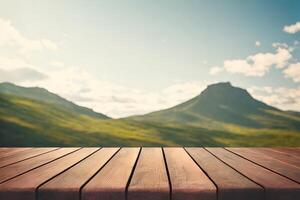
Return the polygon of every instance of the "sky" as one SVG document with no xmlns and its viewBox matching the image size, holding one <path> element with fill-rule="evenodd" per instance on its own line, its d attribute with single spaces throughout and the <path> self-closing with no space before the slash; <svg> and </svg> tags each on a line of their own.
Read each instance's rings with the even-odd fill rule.
<svg viewBox="0 0 300 200">
<path fill-rule="evenodd" d="M 145 113 L 170 107 L 187 100 L 201 93 L 211 83 L 230 81 L 234 86 L 245 88 L 256 98 L 284 110 L 300 110 L 300 0 L 229 0 L 225 1 L 213 0 L 163 0 L 159 1 L 141 0 L 88 0 L 25 0 L 0 0 L 0 82 L 12 82 L 18 85 L 42 87 L 80 105 L 88 107 L 115 118 Z"/>
</svg>

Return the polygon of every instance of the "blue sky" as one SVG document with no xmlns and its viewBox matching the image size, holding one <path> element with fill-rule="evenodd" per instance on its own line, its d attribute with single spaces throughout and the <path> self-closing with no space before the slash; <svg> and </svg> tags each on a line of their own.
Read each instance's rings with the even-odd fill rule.
<svg viewBox="0 0 300 200">
<path fill-rule="evenodd" d="M 106 1 L 32 1 L 0 0 L 0 81 L 9 81 L 20 85 L 44 87 L 83 106 L 87 106 L 114 117 L 120 117 L 148 112 L 169 107 L 186 100 L 200 93 L 210 83 L 229 80 L 234 85 L 246 88 L 255 97 L 279 108 L 300 110 L 300 28 L 300 1 L 269 0 L 245 1 L 240 0 L 216 1 L 167 0 L 157 1 L 142 0 Z"/>
</svg>

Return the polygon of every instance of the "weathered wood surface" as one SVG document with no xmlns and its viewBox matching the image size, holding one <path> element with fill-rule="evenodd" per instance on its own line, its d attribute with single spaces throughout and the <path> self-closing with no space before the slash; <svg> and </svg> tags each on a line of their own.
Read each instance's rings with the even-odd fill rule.
<svg viewBox="0 0 300 200">
<path fill-rule="evenodd" d="M 218 199 L 223 200 L 242 200 L 240 199 L 247 200 L 264 200 L 264 191 L 262 187 L 241 174 L 217 158 L 212 154 L 205 149 L 201 148 L 186 148 L 187 152 L 192 156 L 195 161 L 207 174 L 214 182 L 218 189 Z"/>
<path fill-rule="evenodd" d="M 238 171 L 249 179 L 264 187 L 265 191 L 265 198 L 268 200 L 297 199 L 298 199 L 300 195 L 300 184 L 276 173 L 258 165 L 255 163 L 245 159 L 227 150 L 220 148 L 207 148 L 210 153 L 214 154 L 218 158 L 233 168 Z"/>
<path fill-rule="evenodd" d="M 163 200 L 171 198 L 169 197 L 170 191 L 169 184 L 162 148 L 143 148 L 139 157 L 138 161 L 128 188 L 128 200 Z"/>
<path fill-rule="evenodd" d="M 82 200 L 91 200 L 95 199 L 108 200 L 120 200 L 125 199 L 126 193 L 126 187 L 130 176 L 133 171 L 134 165 L 136 162 L 141 148 L 122 148 L 109 162 L 109 163 L 102 168 L 85 186 L 82 190 Z"/>
<path fill-rule="evenodd" d="M 294 200 L 300 198 L 300 148 L 284 148 L 279 148 L 0 148 L 0 199 L 7 199 L 11 200 L 20 199 L 37 199 L 42 200 L 48 199 L 117 200 L 146 200 L 150 199 L 173 200 L 179 200 L 183 199 L 190 200 L 196 199 L 219 200 L 248 200 L 252 199 L 263 200 Z"/>
<path fill-rule="evenodd" d="M 169 173 L 170 180 L 172 189 L 172 199 L 177 200 L 183 200 L 188 199 L 195 200 L 200 199 L 213 200 L 217 200 L 217 195 L 216 188 L 213 183 L 205 174 L 182 148 L 166 148 L 164 149 L 166 160 L 167 166 Z"/>
</svg>

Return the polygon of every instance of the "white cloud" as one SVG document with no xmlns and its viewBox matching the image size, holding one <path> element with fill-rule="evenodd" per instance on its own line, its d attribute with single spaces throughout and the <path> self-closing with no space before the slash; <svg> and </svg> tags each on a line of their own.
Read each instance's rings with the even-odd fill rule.
<svg viewBox="0 0 300 200">
<path fill-rule="evenodd" d="M 12 58 L 0 57 L 0 68 L 4 70 L 12 70 L 20 68 L 34 68 L 34 66 L 28 63 L 22 59 L 18 58 Z"/>
<path fill-rule="evenodd" d="M 194 97 L 204 90 L 207 85 L 213 83 L 204 81 L 199 82 L 195 81 L 191 82 L 176 83 L 156 92 L 149 92 L 127 87 L 104 81 L 99 80 L 87 72 L 82 68 L 66 66 L 49 70 L 47 73 L 38 71 L 36 67 L 27 63 L 23 60 L 13 59 L 5 59 L 1 58 L 0 63 L 5 64 L 0 66 L 0 81 L 5 76 L 6 81 L 16 82 L 20 85 L 27 86 L 36 86 L 43 87 L 55 93 L 80 105 L 92 108 L 96 111 L 106 114 L 113 117 L 125 117 L 130 115 L 143 114 L 153 111 L 168 108 L 190 99 Z M 248 90 L 253 96 L 271 105 L 284 109 L 289 109 L 300 110 L 300 87 L 295 89 L 287 88 L 257 87 L 253 87 Z M 14 73 L 6 73 L 3 77 L 1 71 L 4 70 Z"/>
<path fill-rule="evenodd" d="M 50 62 L 51 68 L 39 68 L 25 60 L 20 58 L 6 58 L 0 57 L 0 81 L 10 81 L 25 86 L 36 86 L 43 87 L 55 93 L 80 105 L 92 108 L 98 111 L 113 117 L 123 117 L 137 114 L 141 114 L 170 107 L 187 100 L 199 94 L 209 83 L 204 81 L 198 82 L 194 81 L 174 84 L 155 92 L 148 92 L 133 88 L 126 87 L 109 82 L 99 80 L 82 68 L 69 66 L 60 61 Z M 214 75 L 224 71 L 231 73 L 242 74 L 249 76 L 264 76 L 273 65 L 279 68 L 283 68 L 292 57 L 287 45 L 283 43 L 274 43 L 273 46 L 277 49 L 275 53 L 260 53 L 251 55 L 244 59 L 230 60 L 226 60 L 222 67 L 215 66 L 210 69 L 210 74 Z M 56 43 L 48 39 L 30 39 L 26 37 L 18 30 L 14 27 L 10 21 L 0 18 L 0 46 L 7 47 L 15 47 L 19 52 L 27 54 L 33 51 L 50 50 L 54 51 L 59 48 Z M 300 103 L 296 98 L 300 99 L 298 94 L 300 89 L 277 89 L 269 87 L 263 90 L 270 95 L 258 96 L 258 97 L 274 106 L 285 107 L 299 107 Z M 284 72 L 286 77 L 294 78 L 293 80 L 299 82 L 299 73 L 298 67 L 291 65 Z M 283 91 L 287 91 L 289 97 L 285 97 Z M 206 65 L 208 61 L 204 60 L 200 63 Z M 255 45 L 260 46 L 260 42 L 256 40 Z"/>
<path fill-rule="evenodd" d="M 293 78 L 291 79 L 295 82 L 300 82 L 300 63 L 293 63 L 295 64 L 291 64 L 284 70 L 283 71 L 283 72 L 285 76 L 285 77 L 289 78 Z"/>
<path fill-rule="evenodd" d="M 46 49 L 53 50 L 54 51 L 58 49 L 58 45 L 52 41 L 47 39 L 42 39 L 41 42 Z"/>
<path fill-rule="evenodd" d="M 0 78 L 0 82 L 6 82 L 6 81 L 18 83 L 18 82 L 26 80 L 29 81 L 29 80 L 31 81 L 44 79 L 48 78 L 46 77 L 48 76 L 36 70 L 29 68 L 22 68 L 11 70 L 4 70 L 0 68 L 0 74 L 1 74 Z"/>
<path fill-rule="evenodd" d="M 284 48 L 288 49 L 289 46 L 285 43 L 275 42 L 271 44 L 273 45 L 272 46 L 275 48 Z"/>
<path fill-rule="evenodd" d="M 291 47 L 289 45 L 285 43 L 275 42 L 276 43 L 272 43 L 272 46 L 277 49 L 279 48 L 283 48 L 289 50 L 287 51 L 293 52 L 296 47 L 295 46 L 297 45 L 293 44 L 295 45 Z"/>
<path fill-rule="evenodd" d="M 198 81 L 194 81 L 192 82 L 187 82 L 174 84 L 164 89 L 160 92 L 159 93 L 166 103 L 167 108 L 168 107 L 177 105 L 179 103 L 183 102 L 192 98 L 199 94 L 205 89 L 207 85 L 211 84 L 211 82 L 203 81 L 202 82 Z"/>
<path fill-rule="evenodd" d="M 295 24 L 289 25 L 284 26 L 283 31 L 287 33 L 294 34 L 300 31 L 300 22 L 296 22 Z"/>
<path fill-rule="evenodd" d="M 260 41 L 256 41 L 255 44 L 256 47 L 260 47 L 261 45 Z"/>
<path fill-rule="evenodd" d="M 262 87 L 253 86 L 253 87 L 248 88 L 248 90 L 254 98 L 255 98 L 275 107 L 285 110 L 300 110 L 300 87 L 295 88 L 279 87 L 275 87 L 275 88 L 270 86 Z"/>
<path fill-rule="evenodd" d="M 232 74 L 240 74 L 251 77 L 263 77 L 273 66 L 279 69 L 283 69 L 291 63 L 297 60 L 293 58 L 292 54 L 298 47 L 299 41 L 295 40 L 290 47 L 287 43 L 275 42 L 271 45 L 276 49 L 276 53 L 267 52 L 269 53 L 259 53 L 249 56 L 244 59 L 239 59 L 225 60 L 222 67 L 212 67 L 210 70 L 210 74 L 213 75 L 219 74 L 220 72 L 224 71 L 228 72 Z M 296 80 L 298 75 L 297 72 L 292 75 L 291 70 L 295 71 L 297 69 L 290 69 L 285 71 L 286 77 L 290 77 Z M 255 43 L 256 47 L 260 45 L 260 41 L 256 41 Z"/>
<path fill-rule="evenodd" d="M 109 82 L 99 80 L 81 68 L 75 67 L 64 67 L 64 68 L 52 70 L 47 72 L 47 78 L 38 80 L 29 80 L 20 82 L 20 85 L 27 86 L 37 86 L 45 88 L 55 93 L 80 105 L 92 108 L 97 111 L 113 117 L 122 117 L 139 114 L 144 114 L 149 112 L 166 108 L 176 105 L 189 99 L 199 94 L 206 86 L 209 82 L 195 82 L 177 83 L 170 86 L 159 91 L 153 92 L 149 92 L 122 86 Z"/>
<path fill-rule="evenodd" d="M 28 63 L 22 59 L 16 58 L 6 58 L 0 57 L 0 82 L 6 81 L 18 83 L 24 81 L 29 81 L 45 79 L 47 78 L 47 75 L 39 70 L 35 66 Z"/>
<path fill-rule="evenodd" d="M 221 73 L 224 69 L 221 67 L 215 66 L 210 69 L 210 73 L 211 75 L 215 75 Z"/>
<path fill-rule="evenodd" d="M 45 49 L 52 50 L 56 50 L 58 49 L 58 45 L 52 41 L 47 39 L 42 39 L 38 40 L 30 39 L 21 34 L 11 23 L 9 20 L 7 20 L 0 18 L 0 46 L 10 46 L 17 47 L 20 53 L 26 54 L 27 53 L 31 51 L 39 51 Z"/>
<path fill-rule="evenodd" d="M 56 67 L 57 68 L 61 68 L 65 66 L 65 64 L 63 62 L 59 61 L 54 61 L 50 63 L 50 65 Z"/>
<path fill-rule="evenodd" d="M 269 70 L 272 66 L 274 66 L 278 68 L 282 68 L 286 66 L 288 61 L 292 58 L 290 51 L 284 48 L 278 48 L 275 53 L 260 53 L 253 55 L 248 56 L 246 59 L 229 60 L 225 60 L 224 63 L 224 69 L 228 72 L 234 74 L 242 74 L 246 76 L 258 76 L 260 77 L 265 75 Z"/>
</svg>

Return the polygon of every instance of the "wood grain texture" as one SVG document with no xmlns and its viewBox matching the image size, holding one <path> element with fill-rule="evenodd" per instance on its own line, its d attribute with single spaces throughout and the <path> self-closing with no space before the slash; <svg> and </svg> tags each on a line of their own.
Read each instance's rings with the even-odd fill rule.
<svg viewBox="0 0 300 200">
<path fill-rule="evenodd" d="M 215 186 L 205 174 L 198 166 L 190 157 L 183 148 L 164 148 L 165 155 L 169 173 L 172 189 L 172 200 L 183 200 L 188 199 L 193 200 L 200 199 L 215 200 L 217 199 L 216 190 Z"/>
<path fill-rule="evenodd" d="M 205 171 L 218 187 L 218 200 L 262 200 L 264 199 L 264 192 L 263 188 L 247 178 L 236 171 L 218 159 L 206 150 L 203 148 L 186 148 L 187 151 L 204 171 Z"/>
<path fill-rule="evenodd" d="M 104 167 L 91 181 L 87 183 L 82 190 L 82 194 L 81 199 L 84 200 L 95 200 L 99 199 L 104 200 L 125 200 L 126 194 L 126 187 L 129 180 L 130 174 L 131 174 L 135 163 L 137 159 L 140 148 L 122 148 Z"/>
<path fill-rule="evenodd" d="M 117 152 L 119 148 L 103 148 L 98 151 L 76 165 L 53 179 L 40 187 L 39 186 L 38 193 L 38 200 L 51 200 L 53 199 L 58 200 L 75 200 L 79 199 L 80 195 L 80 189 L 97 171 L 101 169 L 110 158 Z"/>
<path fill-rule="evenodd" d="M 12 164 L 8 166 L 1 168 L 0 173 L 0 183 L 1 183 L 28 171 L 42 165 L 52 161 L 53 160 L 72 152 L 78 149 L 79 148 L 61 148 L 56 150 L 48 152 L 44 154 L 37 156 L 36 157 Z"/>
<path fill-rule="evenodd" d="M 48 164 L 33 170 L 1 184 L 0 185 L 0 199 L 26 200 L 34 200 L 36 195 L 36 190 L 39 186 L 60 173 L 79 162 L 97 150 L 99 148 L 84 148 L 52 162 Z"/>
<path fill-rule="evenodd" d="M 273 158 L 289 164 L 293 165 L 297 167 L 300 167 L 300 156 L 299 158 L 287 153 L 272 150 L 272 148 L 247 148 L 255 152 L 259 152 L 264 154 Z"/>
<path fill-rule="evenodd" d="M 17 153 L 17 154 L 3 158 L 0 161 L 0 167 L 4 167 L 11 164 L 34 157 L 47 152 L 52 151 L 58 148 L 32 148 L 34 149 L 30 149 L 20 152 Z"/>
<path fill-rule="evenodd" d="M 259 200 L 296 200 L 300 195 L 299 172 L 300 166 L 298 154 L 300 148 L 183 148 L 124 148 L 102 148 L 27 148 L 0 148 L 0 156 L 4 154 L 9 155 L 0 158 L 0 162 L 8 166 L 0 167 L 0 199 L 18 200 L 37 199 L 41 200 L 50 199 L 78 199 L 89 200 L 93 199 L 112 200 L 154 200 L 158 199 L 171 200 L 189 199 L 248 200 L 252 199 Z"/>
<path fill-rule="evenodd" d="M 30 148 L 1 148 L 0 151 L 0 159 L 5 158 L 3 157 L 13 156 L 18 153 L 23 152 L 26 150 L 32 149 Z"/>
<path fill-rule="evenodd" d="M 267 200 L 292 200 L 297 199 L 300 195 L 300 185 L 297 183 L 277 174 L 259 166 L 232 153 L 222 148 L 205 148 L 210 152 L 223 161 L 241 173 L 245 176 L 259 184 L 265 188 L 265 196 Z"/>
<path fill-rule="evenodd" d="M 294 148 L 280 147 L 276 147 L 274 148 L 268 148 L 271 150 L 279 152 L 285 153 L 298 158 L 299 160 L 300 156 L 300 148 L 298 149 L 299 148 Z"/>
<path fill-rule="evenodd" d="M 18 148 L 14 148 L 4 147 L 0 147 L 0 153 L 4 151 L 16 149 Z"/>
<path fill-rule="evenodd" d="M 283 175 L 299 183 L 300 183 L 300 168 L 297 167 L 293 165 L 288 164 L 279 160 L 273 158 L 265 154 L 258 152 L 252 150 L 248 148 L 226 148 L 229 150 L 239 155 L 256 163 L 271 170 Z"/>
<path fill-rule="evenodd" d="M 170 191 L 167 173 L 162 151 L 162 148 L 142 148 L 137 165 L 132 177 L 128 190 L 128 200 L 166 200 L 170 198 Z"/>
</svg>

